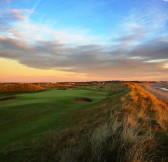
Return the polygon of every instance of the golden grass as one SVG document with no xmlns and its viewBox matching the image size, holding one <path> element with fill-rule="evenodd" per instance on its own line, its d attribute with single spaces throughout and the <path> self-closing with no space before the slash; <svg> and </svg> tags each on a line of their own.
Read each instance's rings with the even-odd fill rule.
<svg viewBox="0 0 168 162">
<path fill-rule="evenodd" d="M 131 91 L 128 95 L 123 97 L 122 99 L 123 105 L 124 103 L 124 108 L 129 115 L 132 121 L 132 125 L 136 125 L 135 122 L 136 122 L 133 118 L 142 123 L 143 123 L 144 128 L 154 127 L 156 129 L 158 128 L 158 124 L 163 130 L 168 131 L 168 116 L 167 118 L 168 110 L 168 105 L 163 101 L 159 99 L 155 96 L 149 92 L 144 89 L 140 84 L 134 83 L 128 83 L 129 88 L 130 86 Z M 152 121 L 156 120 L 155 121 L 155 122 Z"/>
<path fill-rule="evenodd" d="M 16 83 L 11 84 L 0 84 L 0 92 L 8 92 L 6 93 L 13 92 L 29 92 L 40 91 L 44 90 L 44 88 L 38 85 L 25 83 Z"/>
</svg>

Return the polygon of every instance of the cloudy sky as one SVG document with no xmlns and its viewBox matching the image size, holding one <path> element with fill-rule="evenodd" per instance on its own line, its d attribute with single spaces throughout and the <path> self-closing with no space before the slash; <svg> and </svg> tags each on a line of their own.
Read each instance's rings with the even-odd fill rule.
<svg viewBox="0 0 168 162">
<path fill-rule="evenodd" d="M 78 81 L 101 80 L 168 80 L 168 0 L 46 0 L 0 0 L 0 82 L 28 82 L 49 81 L 53 82 L 60 81 Z"/>
</svg>

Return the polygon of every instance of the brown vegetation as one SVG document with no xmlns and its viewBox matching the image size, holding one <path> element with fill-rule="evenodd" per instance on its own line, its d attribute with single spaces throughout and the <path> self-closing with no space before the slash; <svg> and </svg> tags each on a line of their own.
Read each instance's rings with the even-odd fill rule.
<svg viewBox="0 0 168 162">
<path fill-rule="evenodd" d="M 61 88 L 59 89 L 64 88 L 70 88 L 76 86 L 74 84 L 66 83 L 38 83 L 40 84 L 35 84 L 43 87 L 52 88 Z"/>
<path fill-rule="evenodd" d="M 15 83 L 17 84 L 0 84 L 0 92 L 29 92 L 40 91 L 44 90 L 44 88 L 38 85 L 31 84 L 21 83 L 23 84 L 19 83 L 21 84 L 17 83 L 19 84 Z"/>
<path fill-rule="evenodd" d="M 140 129 L 142 133 L 147 131 L 152 135 L 154 135 L 155 142 L 157 143 L 156 149 L 157 151 L 157 156 L 154 161 L 158 162 L 163 161 L 165 162 L 168 161 L 168 157 L 167 153 L 168 149 L 168 120 L 167 113 L 168 115 L 168 104 L 165 102 L 159 99 L 155 96 L 149 92 L 144 89 L 141 84 L 137 84 L 129 83 L 128 86 L 130 87 L 131 91 L 130 93 L 122 98 L 123 103 L 123 107 L 130 120 L 128 120 L 128 124 L 131 125 L 136 128 Z"/>
<path fill-rule="evenodd" d="M 143 124 L 143 127 L 147 128 L 151 127 L 154 129 L 158 129 L 158 127 L 159 127 L 167 131 L 168 131 L 168 118 L 166 114 L 168 114 L 168 107 L 167 103 L 166 103 L 144 89 L 141 85 L 137 84 L 128 84 L 131 89 L 131 93 L 128 95 L 123 97 L 122 100 L 124 104 L 124 108 L 129 116 L 133 116 L 136 120 L 136 122 Z"/>
</svg>

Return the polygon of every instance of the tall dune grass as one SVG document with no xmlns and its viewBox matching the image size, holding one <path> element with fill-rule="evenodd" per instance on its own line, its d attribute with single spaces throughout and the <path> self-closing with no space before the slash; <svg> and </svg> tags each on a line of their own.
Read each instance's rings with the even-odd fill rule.
<svg viewBox="0 0 168 162">
<path fill-rule="evenodd" d="M 143 89 L 141 85 L 137 84 L 129 84 L 129 86 L 131 89 L 131 91 L 129 95 L 129 100 L 127 96 L 127 105 L 125 105 L 125 109 L 127 112 L 131 112 L 128 114 L 134 114 L 134 116 L 136 116 L 139 121 L 145 122 L 149 124 L 149 123 L 156 128 L 160 126 L 160 127 L 166 131 L 168 131 L 168 116 L 167 118 L 168 110 L 168 105 L 163 101 L 159 99 L 155 96 L 144 89 Z M 122 98 L 125 98 L 121 100 L 126 100 L 125 97 Z M 155 126 L 154 125 L 155 123 Z"/>
<path fill-rule="evenodd" d="M 155 149 L 156 143 L 153 136 L 152 137 L 149 133 L 143 134 L 145 135 L 140 135 L 140 132 L 132 127 L 117 121 L 113 122 L 115 123 L 107 123 L 103 124 L 91 132 L 91 133 L 87 138 L 87 143 L 83 143 L 76 147 L 69 147 L 65 148 L 60 152 L 59 152 L 57 157 L 60 157 L 56 160 L 63 162 L 75 161 L 92 162 L 103 162 L 101 161 L 108 162 L 151 162 L 154 160 L 155 156 Z"/>
</svg>

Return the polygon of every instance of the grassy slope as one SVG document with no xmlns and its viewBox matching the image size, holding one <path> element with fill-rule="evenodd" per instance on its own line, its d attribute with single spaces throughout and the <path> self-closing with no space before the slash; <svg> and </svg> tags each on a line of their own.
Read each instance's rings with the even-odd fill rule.
<svg viewBox="0 0 168 162">
<path fill-rule="evenodd" d="M 36 93 L 20 94 L 16 95 L 17 99 L 9 101 L 4 101 L 0 103 L 0 144 L 1 148 L 13 142 L 19 141 L 27 138 L 28 139 L 35 136 L 51 130 L 56 130 L 66 126 L 70 123 L 65 117 L 66 114 L 74 111 L 94 104 L 102 99 L 106 97 L 106 92 L 102 92 L 86 90 L 51 90 L 49 91 L 45 91 Z M 90 103 L 83 103 L 81 104 L 76 102 L 75 99 L 77 97 L 89 97 L 88 96 L 94 100 Z"/>
<path fill-rule="evenodd" d="M 154 138 L 154 140 L 156 144 L 156 156 L 153 161 L 160 162 L 167 162 L 168 160 L 168 154 L 167 156 L 168 148 L 168 115 L 167 117 L 168 111 L 168 104 L 154 96 L 154 95 L 148 92 L 144 89 L 142 87 L 140 84 L 128 84 L 131 89 L 131 93 L 123 98 L 124 106 L 123 106 L 125 110 L 128 115 L 129 120 L 130 119 L 129 123 L 135 127 L 139 127 L 140 130 L 144 132 L 149 132 Z"/>
<path fill-rule="evenodd" d="M 94 161 L 99 162 L 144 162 L 167 162 L 168 160 L 167 152 L 168 140 L 168 117 L 167 119 L 168 108 L 166 104 L 147 92 L 137 84 L 131 84 L 127 85 L 119 84 L 110 84 L 103 87 L 87 87 L 94 89 L 105 90 L 109 92 L 108 98 L 96 105 L 70 113 L 67 117 L 68 119 L 73 121 L 73 124 L 65 129 L 52 133 L 37 139 L 33 139 L 31 142 L 18 144 L 8 148 L 2 152 L 0 152 L 0 157 L 3 162 L 12 161 L 23 162 L 27 161 L 32 162 L 49 162 L 53 161 L 68 162 L 77 162 L 81 161 L 86 162 L 90 162 Z"/>
</svg>

